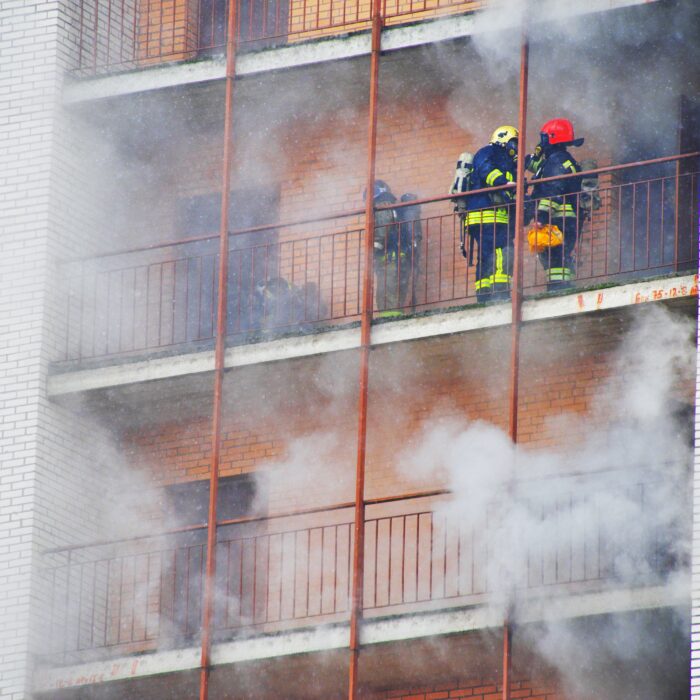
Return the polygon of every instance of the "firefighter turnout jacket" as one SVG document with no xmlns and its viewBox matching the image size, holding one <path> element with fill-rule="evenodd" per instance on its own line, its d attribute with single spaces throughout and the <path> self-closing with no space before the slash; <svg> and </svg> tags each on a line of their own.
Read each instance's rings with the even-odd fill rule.
<svg viewBox="0 0 700 700">
<path fill-rule="evenodd" d="M 581 177 L 572 177 L 566 179 L 553 181 L 539 184 L 535 184 L 527 208 L 526 215 L 527 219 L 535 217 L 542 223 L 550 223 L 552 219 L 571 218 L 576 218 L 578 214 L 577 198 L 575 194 L 581 191 Z M 534 170 L 533 180 L 541 179 L 580 172 L 582 168 L 564 147 L 555 147 L 549 154 L 541 156 L 538 162 L 533 163 L 530 167 Z"/>
<path fill-rule="evenodd" d="M 515 162 L 501 145 L 489 144 L 478 151 L 474 157 L 470 189 L 474 190 L 504 185 L 515 181 Z M 505 205 L 513 200 L 514 190 L 501 190 L 493 193 L 484 193 L 471 196 L 467 198 L 467 213 L 465 220 L 466 226 L 499 223 L 508 224 L 509 220 L 508 209 Z"/>
</svg>

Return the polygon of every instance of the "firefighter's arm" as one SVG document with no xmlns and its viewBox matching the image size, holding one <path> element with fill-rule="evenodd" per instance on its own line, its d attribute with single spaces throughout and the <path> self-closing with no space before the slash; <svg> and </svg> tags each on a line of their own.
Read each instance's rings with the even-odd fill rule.
<svg viewBox="0 0 700 700">
<path fill-rule="evenodd" d="M 491 168 L 486 174 L 483 179 L 487 187 L 494 187 L 508 184 L 514 181 L 511 173 L 507 171 L 505 172 L 498 168 Z"/>
</svg>

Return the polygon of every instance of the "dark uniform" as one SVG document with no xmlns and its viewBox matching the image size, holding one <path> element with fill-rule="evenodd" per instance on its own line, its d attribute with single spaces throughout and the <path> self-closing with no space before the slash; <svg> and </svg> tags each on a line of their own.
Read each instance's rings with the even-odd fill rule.
<svg viewBox="0 0 700 700">
<path fill-rule="evenodd" d="M 574 252 L 579 232 L 580 215 L 578 199 L 581 188 L 581 178 L 574 177 L 535 185 L 531 197 L 532 201 L 528 203 L 528 218 L 534 217 L 539 223 L 557 226 L 563 234 L 563 245 L 549 248 L 538 254 L 546 274 L 548 289 L 553 289 L 570 287 L 575 274 Z M 534 172 L 534 180 L 581 172 L 581 167 L 564 146 L 552 146 L 550 153 L 543 152 L 539 160 L 529 166 Z"/>
<path fill-rule="evenodd" d="M 474 195 L 467 198 L 464 226 L 468 235 L 478 243 L 478 254 L 475 285 L 477 300 L 482 301 L 509 297 L 513 262 L 512 252 L 514 232 L 510 222 L 514 192 L 509 189 L 496 192 Z M 471 184 L 472 190 L 503 185 L 514 181 L 516 165 L 514 159 L 503 146 L 492 143 L 479 150 L 474 157 Z"/>
<path fill-rule="evenodd" d="M 420 205 L 412 205 L 396 209 L 399 220 L 399 246 L 401 267 L 399 273 L 399 302 L 402 307 L 407 303 L 408 290 L 410 289 L 410 307 L 415 308 L 417 301 L 417 287 L 420 276 L 420 271 L 422 232 L 421 209 Z M 405 193 L 400 198 L 400 202 L 409 202 L 417 200 L 418 196 L 412 193 Z"/>
<path fill-rule="evenodd" d="M 534 217 L 539 224 L 555 226 L 560 230 L 563 236 L 562 244 L 549 247 L 538 255 L 546 273 L 548 290 L 572 287 L 575 272 L 574 252 L 584 212 L 581 197 L 582 177 L 569 177 L 535 185 L 526 205 L 526 221 Z M 555 118 L 546 122 L 540 129 L 540 143 L 533 154 L 526 157 L 525 167 L 534 173 L 534 180 L 577 174 L 582 169 L 567 149 L 571 146 L 582 146 L 584 139 L 575 137 L 573 124 L 566 118 Z"/>
<path fill-rule="evenodd" d="M 378 311 L 395 310 L 400 306 L 400 281 L 402 274 L 405 275 L 406 262 L 399 245 L 399 218 L 396 210 L 392 208 L 382 208 L 375 211 L 375 223 L 373 247 L 374 251 L 373 261 L 375 276 L 374 290 L 376 307 Z M 397 201 L 384 181 L 378 180 L 375 183 L 374 205 L 379 206 L 393 203 Z"/>
</svg>

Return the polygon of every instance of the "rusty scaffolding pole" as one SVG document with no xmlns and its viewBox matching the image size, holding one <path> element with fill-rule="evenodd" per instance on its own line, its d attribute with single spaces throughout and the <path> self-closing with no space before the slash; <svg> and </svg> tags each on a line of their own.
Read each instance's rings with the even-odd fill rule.
<svg viewBox="0 0 700 700">
<path fill-rule="evenodd" d="M 348 696 L 349 700 L 356 700 L 358 696 L 358 684 L 360 641 L 360 628 L 363 611 L 365 503 L 364 487 L 365 479 L 366 443 L 370 343 L 373 308 L 374 201 L 373 196 L 376 161 L 378 84 L 382 26 L 381 5 L 382 0 L 372 0 L 372 21 L 368 129 L 367 175 L 365 189 L 365 221 L 364 260 L 358 409 L 357 457 L 356 468 L 352 587 L 352 602 L 350 623 Z"/>
<path fill-rule="evenodd" d="M 516 178 L 514 256 L 514 266 L 511 297 L 512 310 L 511 329 L 511 357 L 509 391 L 509 434 L 513 443 L 517 444 L 520 346 L 522 311 L 524 224 L 525 172 L 523 146 L 526 137 L 527 123 L 527 102 L 529 45 L 525 28 L 523 31 L 521 45 L 518 130 L 519 134 L 519 155 L 517 163 Z M 504 621 L 503 637 L 502 700 L 509 700 L 512 662 L 512 644 L 513 628 L 510 608 Z"/>
<path fill-rule="evenodd" d="M 221 419 L 226 333 L 229 232 L 229 211 L 233 142 L 232 108 L 235 74 L 237 22 L 237 0 L 229 0 L 227 29 L 224 130 L 220 224 L 219 237 L 219 255 L 215 352 L 214 385 L 212 416 L 212 450 L 210 468 L 210 484 L 207 529 L 206 561 L 202 604 L 200 678 L 199 700 L 208 700 L 212 637 L 212 623 L 214 603 L 214 590 L 216 567 L 217 505 L 220 453 Z"/>
</svg>

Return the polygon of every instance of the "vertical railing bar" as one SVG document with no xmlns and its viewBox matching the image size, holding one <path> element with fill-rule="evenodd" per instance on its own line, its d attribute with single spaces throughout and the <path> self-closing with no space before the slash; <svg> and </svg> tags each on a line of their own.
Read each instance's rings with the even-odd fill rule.
<svg viewBox="0 0 700 700">
<path fill-rule="evenodd" d="M 163 27 L 164 23 L 163 20 L 163 15 L 164 3 L 161 1 L 158 6 L 159 8 L 159 17 L 157 33 L 158 45 L 156 56 L 160 57 L 163 56 Z M 150 25 L 149 27 L 149 34 L 150 32 Z"/>
<path fill-rule="evenodd" d="M 112 4 L 113 0 L 108 0 L 107 6 L 108 10 L 107 23 L 106 50 L 106 60 L 105 62 L 108 67 L 110 64 L 110 54 L 111 32 L 111 19 L 112 11 L 111 13 Z"/>
<path fill-rule="evenodd" d="M 429 521 L 430 519 L 430 545 L 429 552 L 430 550 L 429 565 L 429 583 L 428 587 L 429 595 L 428 601 L 433 599 L 433 569 L 434 547 L 434 528 L 433 523 L 434 519 L 434 515 L 431 511 Z"/>
<path fill-rule="evenodd" d="M 378 588 L 378 579 L 379 557 L 378 539 L 379 533 L 379 529 L 380 519 L 374 519 L 375 529 L 375 545 L 374 549 L 375 551 L 374 579 L 374 583 L 373 587 L 374 593 L 374 607 L 378 606 L 377 596 Z"/>
<path fill-rule="evenodd" d="M 84 564 L 80 564 L 80 573 L 78 591 L 78 606 L 77 604 L 78 613 L 76 635 L 76 644 L 75 651 L 81 651 L 80 639 L 82 618 L 82 605 L 84 570 L 85 569 Z"/>
<path fill-rule="evenodd" d="M 97 69 L 97 65 L 99 46 L 98 34 L 99 30 L 99 0 L 95 0 L 95 13 L 93 30 L 94 32 L 94 42 L 93 65 L 93 73 L 96 73 Z"/>
<path fill-rule="evenodd" d="M 647 191 L 646 194 L 646 245 L 646 270 L 650 269 L 651 264 L 650 257 L 650 242 L 651 228 L 650 224 L 651 208 L 651 204 L 650 200 L 651 196 L 651 181 L 648 179 L 646 186 Z M 660 233 L 663 237 L 663 232 Z"/>
<path fill-rule="evenodd" d="M 297 582 L 297 548 L 298 532 L 295 532 L 293 542 L 293 565 L 292 588 L 292 619 L 296 619 L 296 612 L 297 608 L 296 603 L 297 598 L 296 594 Z"/>
<path fill-rule="evenodd" d="M 325 578 L 324 575 L 325 565 L 324 567 L 325 551 L 325 538 L 326 526 L 320 527 L 321 533 L 320 563 L 320 573 L 319 606 L 319 613 L 323 614 L 324 585 Z"/>
<path fill-rule="evenodd" d="M 120 556 L 118 559 L 120 563 L 119 575 L 118 600 L 117 623 L 117 644 L 121 644 L 122 634 L 122 603 L 123 591 L 124 569 L 124 556 Z"/>
<path fill-rule="evenodd" d="M 77 61 L 78 69 L 82 69 L 83 48 L 84 32 L 84 8 L 86 0 L 81 0 L 80 5 L 79 23 L 78 44 L 78 54 Z"/>
<path fill-rule="evenodd" d="M 272 536 L 268 535 L 266 538 L 267 542 L 267 569 L 265 578 L 267 583 L 266 588 L 267 589 L 264 602 L 265 609 L 264 610 L 263 621 L 269 621 L 270 602 L 270 598 L 271 562 L 271 556 Z"/>
<path fill-rule="evenodd" d="M 93 569 L 92 592 L 92 605 L 90 625 L 90 648 L 94 648 L 94 639 L 95 619 L 96 597 L 97 564 L 99 560 L 94 562 L 93 563 Z"/>
<path fill-rule="evenodd" d="M 447 518 L 443 517 L 444 534 L 443 557 L 443 597 L 447 598 L 447 574 L 448 562 L 447 564 L 448 556 L 448 527 Z"/>
<path fill-rule="evenodd" d="M 391 589 L 392 567 L 393 523 L 394 517 L 388 518 L 389 526 L 388 549 L 388 559 L 387 582 L 387 604 L 391 605 Z"/>
<path fill-rule="evenodd" d="M 405 570 L 407 550 L 406 549 L 406 538 L 407 520 L 408 516 L 404 515 L 403 518 L 402 546 L 401 569 L 401 597 L 400 599 L 402 603 L 405 602 Z"/>
<path fill-rule="evenodd" d="M 104 626 L 104 645 L 107 646 L 109 623 L 110 596 L 111 582 L 111 571 L 113 559 L 107 559 L 107 567 L 106 582 L 107 582 L 105 594 L 105 603 Z"/>
<path fill-rule="evenodd" d="M 338 544 L 338 525 L 334 525 L 334 565 L 333 563 L 334 570 L 333 595 L 333 606 L 332 611 L 333 613 L 337 612 L 337 602 L 338 580 L 338 571 L 339 567 L 338 556 L 339 549 Z"/>
<path fill-rule="evenodd" d="M 309 615 L 310 591 L 311 565 L 311 532 L 312 528 L 307 528 L 307 572 L 306 591 L 306 595 L 305 608 L 307 616 Z"/>
<path fill-rule="evenodd" d="M 137 0 L 134 0 L 133 7 L 132 39 L 133 45 L 132 54 L 132 60 L 136 61 L 138 59 L 139 53 L 138 33 L 137 29 L 138 23 L 138 11 Z"/>
<path fill-rule="evenodd" d="M 419 573 L 420 551 L 420 535 L 421 515 L 419 512 L 416 516 L 416 550 L 415 573 L 415 589 L 416 601 L 419 601 L 420 597 L 419 594 Z"/>
<path fill-rule="evenodd" d="M 252 595 L 252 624 L 256 625 L 257 599 L 257 562 L 258 564 L 257 555 L 258 536 L 252 537 L 253 543 L 253 572 Z"/>
<path fill-rule="evenodd" d="M 666 178 L 661 178 L 661 185 L 660 199 L 661 203 L 661 224 L 660 228 L 661 234 L 661 244 L 660 261 L 663 266 L 665 263 L 665 222 L 666 224 L 665 215 L 665 209 L 666 194 L 665 190 Z M 674 258 L 674 268 L 677 264 L 677 260 L 675 255 Z"/>
<path fill-rule="evenodd" d="M 281 551 L 280 558 L 280 570 L 279 597 L 279 615 L 278 619 L 281 620 L 283 619 L 282 608 L 283 610 L 283 584 L 284 580 L 285 542 L 284 533 L 280 533 L 280 547 Z"/>
<path fill-rule="evenodd" d="M 632 184 L 632 254 L 633 252 L 632 268 L 633 272 L 637 270 L 636 241 L 637 225 L 636 227 L 637 204 L 637 183 Z"/>
</svg>

